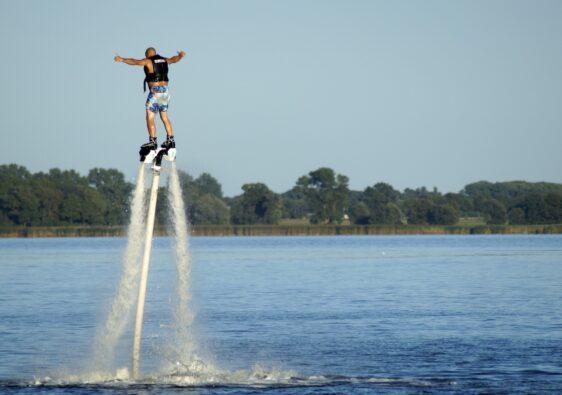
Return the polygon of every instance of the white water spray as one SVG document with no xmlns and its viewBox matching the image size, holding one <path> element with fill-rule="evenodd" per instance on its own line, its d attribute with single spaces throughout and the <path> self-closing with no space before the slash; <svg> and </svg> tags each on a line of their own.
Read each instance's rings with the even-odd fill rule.
<svg viewBox="0 0 562 395">
<path fill-rule="evenodd" d="M 153 172 L 149 206 L 145 197 L 145 166 L 141 163 L 131 205 L 131 215 L 127 245 L 123 260 L 122 276 L 108 315 L 104 324 L 98 331 L 95 344 L 94 370 L 100 374 L 109 374 L 114 367 L 115 349 L 129 322 L 135 305 L 136 309 L 132 354 L 132 378 L 136 379 L 140 378 L 141 341 L 146 292 L 152 243 L 152 239 L 160 172 Z M 193 339 L 191 329 L 193 317 L 190 306 L 191 299 L 190 284 L 191 258 L 190 260 L 188 226 L 182 190 L 175 162 L 172 162 L 169 174 L 168 191 L 168 201 L 170 224 L 170 235 L 173 241 L 176 272 L 175 296 L 173 306 L 173 335 L 168 341 L 169 351 L 167 359 L 176 366 L 198 366 L 202 363 L 195 356 L 196 345 Z M 145 213 L 148 208 L 148 213 L 145 218 Z"/>
<path fill-rule="evenodd" d="M 190 278 L 191 264 L 188 227 L 181 186 L 174 161 L 169 174 L 168 195 L 172 237 L 174 242 L 176 274 L 175 297 L 173 309 L 174 335 L 169 340 L 170 352 L 167 359 L 173 363 L 172 369 L 157 375 L 140 376 L 140 346 L 148 264 L 152 242 L 152 230 L 157 196 L 151 196 L 151 203 L 147 221 L 144 215 L 146 210 L 144 164 L 140 166 L 131 206 L 131 218 L 128 230 L 128 239 L 123 261 L 122 276 L 109 313 L 105 322 L 98 332 L 95 343 L 95 370 L 85 374 L 63 378 L 60 384 L 73 383 L 108 383 L 112 384 L 129 383 L 130 376 L 128 368 L 122 368 L 112 373 L 116 345 L 129 323 L 133 307 L 137 304 L 137 318 L 133 350 L 133 362 L 132 377 L 135 382 L 183 386 L 218 384 L 262 385 L 275 383 L 294 384 L 296 373 L 291 371 L 285 372 L 276 369 L 268 370 L 257 365 L 251 370 L 228 371 L 216 367 L 208 357 L 205 361 L 199 360 L 196 354 L 199 350 L 192 334 L 193 313 L 191 309 Z M 159 178 L 159 173 L 153 173 L 151 195 L 156 195 Z M 141 258 L 143 258 L 143 276 L 145 284 L 139 284 L 139 274 L 141 267 Z M 52 380 L 48 378 L 39 382 L 42 386 Z"/>
<path fill-rule="evenodd" d="M 130 221 L 127 232 L 128 238 L 125 253 L 123 257 L 122 272 L 121 278 L 109 312 L 104 325 L 99 328 L 94 344 L 94 368 L 98 371 L 109 371 L 114 361 L 115 347 L 119 339 L 122 335 L 130 319 L 132 308 L 135 303 L 135 292 L 138 282 L 139 263 L 144 242 L 145 186 L 145 167 L 142 163 L 139 168 L 131 205 Z"/>
<path fill-rule="evenodd" d="M 190 292 L 190 282 L 191 260 L 189 249 L 188 227 L 187 223 L 185 207 L 182 194 L 182 191 L 175 162 L 172 161 L 168 187 L 169 193 L 168 193 L 170 216 L 172 223 L 172 228 L 175 253 L 176 275 L 176 283 L 175 290 L 176 296 L 174 308 L 174 322 L 175 330 L 173 346 L 177 359 L 183 363 L 193 359 L 195 347 L 190 331 L 193 319 L 193 315 L 189 305 L 191 297 Z"/>
</svg>

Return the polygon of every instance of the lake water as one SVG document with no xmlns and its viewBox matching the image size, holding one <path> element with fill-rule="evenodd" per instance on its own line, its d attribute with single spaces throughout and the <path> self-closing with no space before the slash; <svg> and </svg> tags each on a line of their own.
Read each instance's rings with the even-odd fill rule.
<svg viewBox="0 0 562 395">
<path fill-rule="evenodd" d="M 0 393 L 255 393 L 259 392 L 292 394 L 325 393 L 471 393 L 494 392 L 549 393 L 562 392 L 562 235 L 519 236 L 436 236 L 193 238 L 190 243 L 193 257 L 191 305 L 195 316 L 192 334 L 199 350 L 200 365 L 213 367 L 215 374 L 193 379 L 186 373 L 166 370 L 171 358 L 167 349 L 175 273 L 169 238 L 155 238 L 146 306 L 142 350 L 143 379 L 136 381 L 121 377 L 102 381 L 85 379 L 92 356 L 92 342 L 99 324 L 103 322 L 121 273 L 121 258 L 126 240 L 118 238 L 35 239 L 0 239 Z M 128 367 L 132 332 L 128 330 L 118 345 L 116 368 Z"/>
</svg>

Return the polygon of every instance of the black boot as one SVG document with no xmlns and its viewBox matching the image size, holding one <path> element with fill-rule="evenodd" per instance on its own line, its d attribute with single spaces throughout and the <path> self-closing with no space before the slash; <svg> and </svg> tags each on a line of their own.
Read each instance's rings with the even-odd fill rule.
<svg viewBox="0 0 562 395">
<path fill-rule="evenodd" d="M 140 161 L 143 162 L 148 154 L 152 151 L 157 149 L 158 147 L 156 138 L 150 138 L 149 142 L 142 145 L 141 146 L 139 152 L 140 157 Z"/>
<path fill-rule="evenodd" d="M 166 149 L 176 148 L 175 147 L 175 141 L 173 136 L 168 136 L 166 141 L 163 144 L 162 142 L 161 148 Z"/>
<path fill-rule="evenodd" d="M 148 151 L 152 150 L 156 150 L 158 148 L 157 143 L 157 139 L 155 138 L 150 138 L 149 142 L 146 143 L 140 146 L 142 151 L 143 149 Z"/>
</svg>

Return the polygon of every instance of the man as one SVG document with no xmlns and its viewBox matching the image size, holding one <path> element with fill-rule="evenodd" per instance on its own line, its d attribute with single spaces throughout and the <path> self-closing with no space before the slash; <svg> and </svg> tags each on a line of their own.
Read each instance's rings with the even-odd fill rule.
<svg viewBox="0 0 562 395">
<path fill-rule="evenodd" d="M 150 90 L 146 102 L 146 119 L 149 136 L 149 142 L 141 146 L 141 150 L 157 150 L 157 140 L 155 122 L 155 114 L 159 113 L 166 130 L 167 140 L 160 146 L 166 149 L 175 148 L 175 144 L 172 126 L 168 117 L 167 113 L 170 96 L 168 86 L 168 65 L 178 62 L 185 57 L 185 51 L 178 51 L 178 55 L 168 58 L 159 55 L 154 48 L 151 47 L 145 50 L 145 58 L 139 60 L 131 58 L 123 58 L 118 55 L 113 59 L 117 62 L 122 62 L 129 65 L 138 66 L 143 66 L 145 75 L 144 86 L 145 92 L 147 82 Z"/>
</svg>

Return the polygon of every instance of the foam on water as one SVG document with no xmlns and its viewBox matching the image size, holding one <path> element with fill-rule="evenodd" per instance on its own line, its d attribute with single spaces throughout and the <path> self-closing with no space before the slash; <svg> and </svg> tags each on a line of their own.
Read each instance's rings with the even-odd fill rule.
<svg viewBox="0 0 562 395">
<path fill-rule="evenodd" d="M 390 386 L 411 388 L 422 387 L 439 387 L 450 388 L 457 385 L 455 381 L 443 378 L 430 378 L 426 379 L 402 377 L 323 375 L 301 376 L 292 370 L 267 369 L 259 365 L 255 365 L 252 369 L 231 371 L 218 369 L 194 362 L 189 366 L 182 366 L 175 370 L 144 376 L 137 380 L 133 380 L 129 377 L 127 369 L 118 372 L 112 377 L 104 374 L 72 375 L 64 377 L 45 377 L 25 384 L 29 386 L 61 387 L 86 386 L 90 388 L 113 388 L 118 389 L 143 387 L 156 389 L 161 387 L 165 388 L 170 386 L 192 388 L 221 387 L 256 388 L 301 387 L 351 386 L 357 385 L 364 386 Z"/>
</svg>

